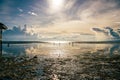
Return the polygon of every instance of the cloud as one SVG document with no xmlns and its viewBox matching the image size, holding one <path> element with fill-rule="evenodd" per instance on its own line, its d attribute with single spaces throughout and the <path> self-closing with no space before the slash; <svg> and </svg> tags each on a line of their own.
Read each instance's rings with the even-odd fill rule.
<svg viewBox="0 0 120 80">
<path fill-rule="evenodd" d="M 92 30 L 98 33 L 105 33 L 103 34 L 108 35 L 108 32 L 106 30 L 98 28 L 92 28 Z"/>
<path fill-rule="evenodd" d="M 15 11 L 11 9 L 11 5 L 10 8 L 5 12 L 10 15 L 6 15 L 5 14 L 4 19 L 0 15 L 1 21 L 5 21 L 4 23 L 10 24 L 10 28 L 12 28 L 12 25 L 19 25 L 28 24 L 27 33 L 32 34 L 36 34 L 40 36 L 41 37 L 49 37 L 48 34 L 50 33 L 61 33 L 58 35 L 63 34 L 68 34 L 76 32 L 82 33 L 93 34 L 97 34 L 99 37 L 99 34 L 105 37 L 109 36 L 114 37 L 116 36 L 110 35 L 109 30 L 104 28 L 106 26 L 113 26 L 112 29 L 115 30 L 120 21 L 120 7 L 119 5 L 120 1 L 118 0 L 65 0 L 64 4 L 61 10 L 58 11 L 53 14 L 50 13 L 51 10 L 48 4 L 48 0 L 34 0 L 33 5 L 29 5 L 22 7 L 21 6 L 17 7 L 20 12 L 22 12 L 22 14 L 12 14 L 15 15 L 13 20 L 13 15 L 12 18 L 10 13 L 12 10 L 13 12 Z M 101 28 L 93 28 L 93 26 L 98 26 Z M 25 9 L 23 13 L 21 9 Z M 91 30 L 92 27 L 94 30 L 94 32 L 92 31 Z M 41 32 L 42 34 L 43 32 L 44 36 L 41 36 Z M 55 37 L 57 36 L 55 36 L 52 34 L 54 38 Z M 118 32 L 120 31 L 116 31 L 114 32 Z M 65 35 L 60 36 L 61 37 Z M 16 16 L 19 15 L 21 16 Z M 51 39 L 51 34 L 50 37 Z M 1 11 L 0 13 L 2 13 Z M 44 34 L 45 32 L 46 34 Z M 5 17 L 6 16 L 8 17 Z M 38 17 L 35 17 L 36 16 Z M 94 33 L 95 32 L 97 33 Z"/>
<path fill-rule="evenodd" d="M 118 25 L 114 22 L 119 22 L 120 17 L 120 11 L 118 5 L 118 0 L 112 1 L 113 0 L 106 1 L 108 0 L 69 0 L 65 1 L 63 6 L 62 10 L 57 12 L 58 13 L 50 14 L 49 11 L 51 11 L 47 2 L 51 2 L 47 0 L 46 1 L 40 0 L 42 1 L 37 1 L 33 4 L 35 5 L 30 6 L 30 8 L 28 11 L 26 8 L 27 15 L 26 13 L 22 14 L 22 19 L 20 15 L 20 17 L 16 17 L 14 21 L 14 24 L 22 24 L 24 22 L 28 23 L 31 25 L 39 25 L 43 27 L 52 27 L 53 23 L 54 25 L 59 24 L 70 22 L 77 21 L 87 23 L 85 24 L 89 26 L 85 26 L 88 27 L 88 31 L 89 29 L 89 27 L 98 26 L 102 27 L 105 26 L 111 26 Z M 79 24 L 78 26 L 82 27 L 83 26 Z M 39 16 L 37 17 L 33 17 L 35 16 Z M 18 22 L 20 21 L 24 21 L 22 22 Z M 30 16 L 31 15 L 32 15 L 34 16 Z M 72 28 L 74 28 L 73 26 Z"/>
<path fill-rule="evenodd" d="M 3 33 L 3 40 L 6 41 L 20 41 L 18 40 L 26 41 L 31 40 L 36 41 L 40 41 L 38 40 L 42 41 L 43 39 L 43 41 L 47 40 L 48 41 L 59 40 L 63 41 L 61 40 L 66 41 L 93 41 L 94 39 L 94 35 L 90 35 L 90 34 L 75 32 L 77 33 L 70 33 L 63 31 L 63 33 L 59 32 L 52 32 L 54 31 L 49 32 L 47 31 L 46 33 L 46 29 L 42 28 L 42 29 L 36 26 L 37 27 L 26 27 L 26 26 L 25 24 L 23 28 L 16 26 L 15 26 L 11 29 L 5 30 Z"/>
<path fill-rule="evenodd" d="M 27 13 L 34 16 L 38 16 L 35 12 L 30 11 Z"/>
<path fill-rule="evenodd" d="M 3 40 L 9 41 L 13 41 L 17 40 L 17 41 L 21 40 L 25 41 L 23 40 L 28 40 L 26 41 L 31 40 L 38 40 L 38 38 L 36 34 L 33 34 L 27 33 L 27 29 L 25 25 L 23 29 L 21 29 L 21 27 L 14 26 L 12 29 L 5 30 L 3 33 L 4 37 L 3 35 Z"/>
<path fill-rule="evenodd" d="M 116 24 L 120 24 L 120 22 L 115 22 Z"/>
<path fill-rule="evenodd" d="M 23 12 L 23 9 L 19 8 L 16 8 L 21 12 Z"/>
<path fill-rule="evenodd" d="M 113 40 L 120 39 L 120 34 L 119 29 L 116 30 L 111 27 L 103 27 L 105 28 L 100 29 L 102 28 L 92 28 L 92 29 L 96 34 L 96 38 L 100 39 L 99 38 L 101 39 L 99 40 Z M 102 33 L 102 37 L 101 35 Z"/>
<path fill-rule="evenodd" d="M 107 29 L 109 33 L 109 35 L 113 37 L 114 38 L 120 38 L 120 36 L 118 32 L 114 31 L 115 30 L 110 27 L 105 27 L 105 29 Z"/>
<path fill-rule="evenodd" d="M 118 5 L 115 1 L 99 0 L 86 0 L 82 1 L 78 0 L 69 0 L 68 2 L 67 0 L 63 9 L 64 10 L 54 15 L 50 15 L 50 16 L 55 19 L 51 19 L 52 23 L 50 26 L 49 24 L 50 28 L 49 27 L 45 28 L 49 30 L 48 31 L 52 29 L 56 31 L 61 31 L 66 30 L 68 32 L 76 32 L 74 31 L 79 32 L 77 31 L 82 32 L 87 32 L 91 33 L 91 31 L 89 31 L 91 27 L 96 26 L 102 27 L 107 26 L 113 26 L 113 27 L 117 25 L 115 22 L 118 22 L 120 19 L 119 15 L 120 11 L 118 7 Z M 49 11 L 49 8 L 48 9 Z"/>
</svg>

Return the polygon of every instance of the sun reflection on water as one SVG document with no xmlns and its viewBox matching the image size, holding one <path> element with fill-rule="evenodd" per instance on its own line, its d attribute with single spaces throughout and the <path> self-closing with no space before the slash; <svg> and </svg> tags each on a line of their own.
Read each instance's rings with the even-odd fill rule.
<svg viewBox="0 0 120 80">
<path fill-rule="evenodd" d="M 66 44 L 71 42 L 69 41 L 48 41 L 48 43 L 52 43 L 59 44 Z"/>
<path fill-rule="evenodd" d="M 67 53 L 64 52 L 64 50 L 54 50 L 49 53 L 50 57 L 59 58 L 67 57 Z"/>
<path fill-rule="evenodd" d="M 67 45 L 65 44 L 60 45 L 62 46 L 55 45 L 58 43 L 52 45 L 50 44 L 49 46 L 49 44 L 46 46 L 45 46 L 41 44 L 42 45 L 39 44 L 35 47 L 31 47 L 26 49 L 25 52 L 26 50 L 27 55 L 32 56 L 39 56 L 51 58 L 62 58 L 67 57 L 68 53 L 69 50 L 67 49 L 66 48 Z"/>
</svg>

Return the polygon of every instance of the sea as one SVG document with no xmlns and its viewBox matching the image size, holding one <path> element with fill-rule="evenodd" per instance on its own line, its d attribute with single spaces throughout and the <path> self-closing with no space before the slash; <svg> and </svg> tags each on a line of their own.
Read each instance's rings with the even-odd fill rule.
<svg viewBox="0 0 120 80">
<path fill-rule="evenodd" d="M 9 44 L 2 44 L 2 55 L 4 56 L 15 57 L 19 57 L 26 56 L 31 58 L 35 56 L 37 56 L 37 59 L 39 63 L 37 66 L 37 73 L 39 73 L 35 76 L 34 80 L 120 80 L 119 73 L 120 75 L 120 43 L 79 43 L 61 42 L 50 42 L 48 43 L 35 43 Z"/>
</svg>

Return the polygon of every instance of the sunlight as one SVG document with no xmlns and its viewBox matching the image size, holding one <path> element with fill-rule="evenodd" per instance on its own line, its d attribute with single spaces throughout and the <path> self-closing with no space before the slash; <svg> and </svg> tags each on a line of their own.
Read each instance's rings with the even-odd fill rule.
<svg viewBox="0 0 120 80">
<path fill-rule="evenodd" d="M 50 43 L 61 44 L 66 44 L 71 42 L 69 41 L 47 41 Z"/>
<path fill-rule="evenodd" d="M 49 0 L 50 7 L 53 12 L 56 12 L 61 10 L 63 6 L 64 2 L 64 0 Z"/>
<path fill-rule="evenodd" d="M 63 51 L 65 50 L 61 50 L 57 49 L 59 50 L 52 50 L 49 54 L 49 56 L 54 58 L 63 57 L 67 57 L 67 54 Z"/>
</svg>

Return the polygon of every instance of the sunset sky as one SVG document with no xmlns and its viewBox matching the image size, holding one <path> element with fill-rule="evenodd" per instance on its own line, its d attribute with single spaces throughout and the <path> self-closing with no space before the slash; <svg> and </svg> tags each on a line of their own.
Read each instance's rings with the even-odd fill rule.
<svg viewBox="0 0 120 80">
<path fill-rule="evenodd" d="M 99 28 L 103 28 L 107 26 L 109 26 L 114 29 L 119 28 L 120 26 L 120 0 L 0 0 L 0 22 L 1 22 L 7 25 L 9 29 L 12 29 L 14 25 L 15 26 L 20 26 L 22 29 L 25 23 L 27 26 L 27 31 L 25 32 L 32 34 L 39 34 L 41 36 L 40 34 L 43 34 L 47 33 L 50 35 L 49 33 L 54 34 L 58 33 L 61 34 L 56 36 L 65 35 L 70 36 L 77 33 L 91 35 L 91 34 L 94 35 L 95 34 L 92 30 L 92 28 L 96 27 Z M 74 38 L 76 36 L 75 34 Z M 67 34 L 72 34 L 70 35 Z"/>
</svg>

